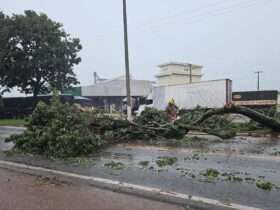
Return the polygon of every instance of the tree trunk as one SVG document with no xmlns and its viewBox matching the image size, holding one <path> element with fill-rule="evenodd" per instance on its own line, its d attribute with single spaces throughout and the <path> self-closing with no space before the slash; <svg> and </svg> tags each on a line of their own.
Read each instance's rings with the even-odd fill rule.
<svg viewBox="0 0 280 210">
<path fill-rule="evenodd" d="M 201 118 L 194 122 L 194 125 L 198 125 L 209 118 L 214 115 L 221 115 L 229 113 L 241 114 L 248 117 L 253 120 L 273 130 L 273 131 L 280 132 L 280 122 L 270 117 L 263 115 L 263 114 L 253 110 L 245 107 L 239 106 L 229 105 L 231 106 L 225 106 L 224 108 L 216 109 L 211 110 L 205 113 Z"/>
</svg>

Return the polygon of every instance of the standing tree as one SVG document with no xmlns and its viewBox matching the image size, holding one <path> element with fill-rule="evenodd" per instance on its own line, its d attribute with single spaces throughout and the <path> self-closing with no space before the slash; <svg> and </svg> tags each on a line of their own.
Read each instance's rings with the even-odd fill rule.
<svg viewBox="0 0 280 210">
<path fill-rule="evenodd" d="M 38 14 L 33 11 L 25 11 L 23 15 L 12 15 L 11 17 L 0 13 L 0 86 L 9 88 L 17 86 L 20 91 L 26 94 L 33 94 L 34 98 L 39 94 L 50 93 L 51 87 L 62 91 L 78 83 L 76 76 L 73 70 L 73 66 L 79 64 L 81 60 L 77 53 L 82 49 L 79 39 L 70 37 L 63 29 L 61 24 L 53 21 L 44 14 Z"/>
<path fill-rule="evenodd" d="M 11 25 L 9 21 L 9 18 L 6 16 L 1 12 L 0 13 L 0 44 L 1 42 L 0 47 L 0 97 L 6 91 L 10 89 L 7 87 L 8 81 L 8 76 L 10 72 L 8 71 L 7 66 L 10 62 L 4 52 L 8 52 L 8 46 L 6 42 L 7 42 Z"/>
</svg>

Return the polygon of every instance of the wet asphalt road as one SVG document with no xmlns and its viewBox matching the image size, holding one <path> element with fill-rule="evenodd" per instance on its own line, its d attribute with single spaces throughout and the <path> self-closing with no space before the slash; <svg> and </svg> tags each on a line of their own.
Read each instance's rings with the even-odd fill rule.
<svg viewBox="0 0 280 210">
<path fill-rule="evenodd" d="M 13 134 L 19 134 L 23 132 L 24 130 L 24 128 L 20 127 L 1 127 L 0 125 L 0 149 L 1 151 L 6 150 L 8 150 L 12 148 L 13 144 L 11 143 L 5 143 L 4 140 L 6 138 Z"/>
<path fill-rule="evenodd" d="M 214 143 L 205 151 L 204 146 L 200 151 L 199 147 L 182 149 L 153 146 L 123 145 L 118 145 L 108 149 L 86 161 L 82 160 L 79 164 L 66 161 L 52 161 L 39 157 L 18 155 L 8 156 L 2 153 L 0 155 L 1 159 L 9 160 L 71 172 L 122 181 L 126 182 L 169 190 L 215 199 L 227 204 L 234 203 L 265 209 L 279 209 L 280 201 L 280 157 L 269 155 L 272 151 L 277 151 L 279 147 L 279 140 L 274 140 L 264 139 L 242 138 L 241 140 L 234 139 L 226 143 Z M 155 163 L 160 156 L 176 157 L 178 160 L 174 165 L 161 168 Z M 256 181 L 270 181 L 274 186 L 271 191 L 266 191 L 256 187 Z M 120 162 L 124 164 L 124 169 L 120 170 L 112 170 L 103 165 L 113 160 L 113 161 Z M 210 178 L 203 175 L 207 169 L 215 169 L 221 174 L 216 178 Z M 139 161 L 149 161 L 147 167 L 143 167 L 139 165 Z M 227 176 L 237 177 L 239 181 L 229 181 Z M 9 130 L 4 129 L 6 133 L 14 133 L 13 129 Z M 231 175 L 222 176 L 223 172 Z"/>
</svg>

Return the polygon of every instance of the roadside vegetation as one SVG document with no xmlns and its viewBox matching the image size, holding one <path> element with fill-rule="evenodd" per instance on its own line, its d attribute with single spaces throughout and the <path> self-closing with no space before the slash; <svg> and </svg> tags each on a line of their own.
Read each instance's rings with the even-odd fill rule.
<svg viewBox="0 0 280 210">
<path fill-rule="evenodd" d="M 0 119 L 0 126 L 12 126 L 21 127 L 27 125 L 27 121 L 24 119 Z"/>
<path fill-rule="evenodd" d="M 74 72 L 74 66 L 80 63 L 81 59 L 78 54 L 82 48 L 79 39 L 71 37 L 63 28 L 62 24 L 52 20 L 45 14 L 36 12 L 31 10 L 27 10 L 22 14 L 16 14 L 8 15 L 0 11 L 0 70 L 0 96 L 2 91 L 7 91 L 15 87 L 21 92 L 27 94 L 33 94 L 34 98 L 41 94 L 50 93 L 54 87 L 61 91 L 79 83 Z"/>
<path fill-rule="evenodd" d="M 90 129 L 86 124 L 85 116 L 74 107 L 68 104 L 63 104 L 59 101 L 59 97 L 55 94 L 50 105 L 40 102 L 33 113 L 27 126 L 27 130 L 21 135 L 13 135 L 9 138 L 6 141 L 15 143 L 14 150 L 26 153 L 38 154 L 56 158 L 80 157 L 91 154 L 97 151 L 102 144 L 102 141 L 99 136 L 95 135 L 94 131 Z"/>
</svg>

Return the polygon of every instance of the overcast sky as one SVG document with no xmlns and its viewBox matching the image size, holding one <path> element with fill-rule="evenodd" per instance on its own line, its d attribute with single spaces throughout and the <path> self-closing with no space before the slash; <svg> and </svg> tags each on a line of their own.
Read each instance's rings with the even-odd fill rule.
<svg viewBox="0 0 280 210">
<path fill-rule="evenodd" d="M 203 65 L 204 80 L 209 80 L 225 78 L 233 79 L 234 90 L 255 90 L 257 82 L 254 72 L 258 70 L 265 71 L 261 78 L 261 89 L 280 89 L 279 79 L 280 75 L 280 29 L 279 25 L 280 15 L 280 0 L 127 0 L 128 5 L 129 41 L 131 71 L 133 78 L 155 80 L 154 76 L 158 64 L 171 61 L 188 62 Z M 93 72 L 97 71 L 101 77 L 111 78 L 124 74 L 123 32 L 122 17 L 122 0 L 81 0 L 77 1 L 61 0 L 0 0 L 0 10 L 7 14 L 20 13 L 29 9 L 45 13 L 53 20 L 63 23 L 65 30 L 74 37 L 79 37 L 83 46 L 81 53 L 82 63 L 74 68 L 82 85 L 93 84 Z"/>
</svg>

